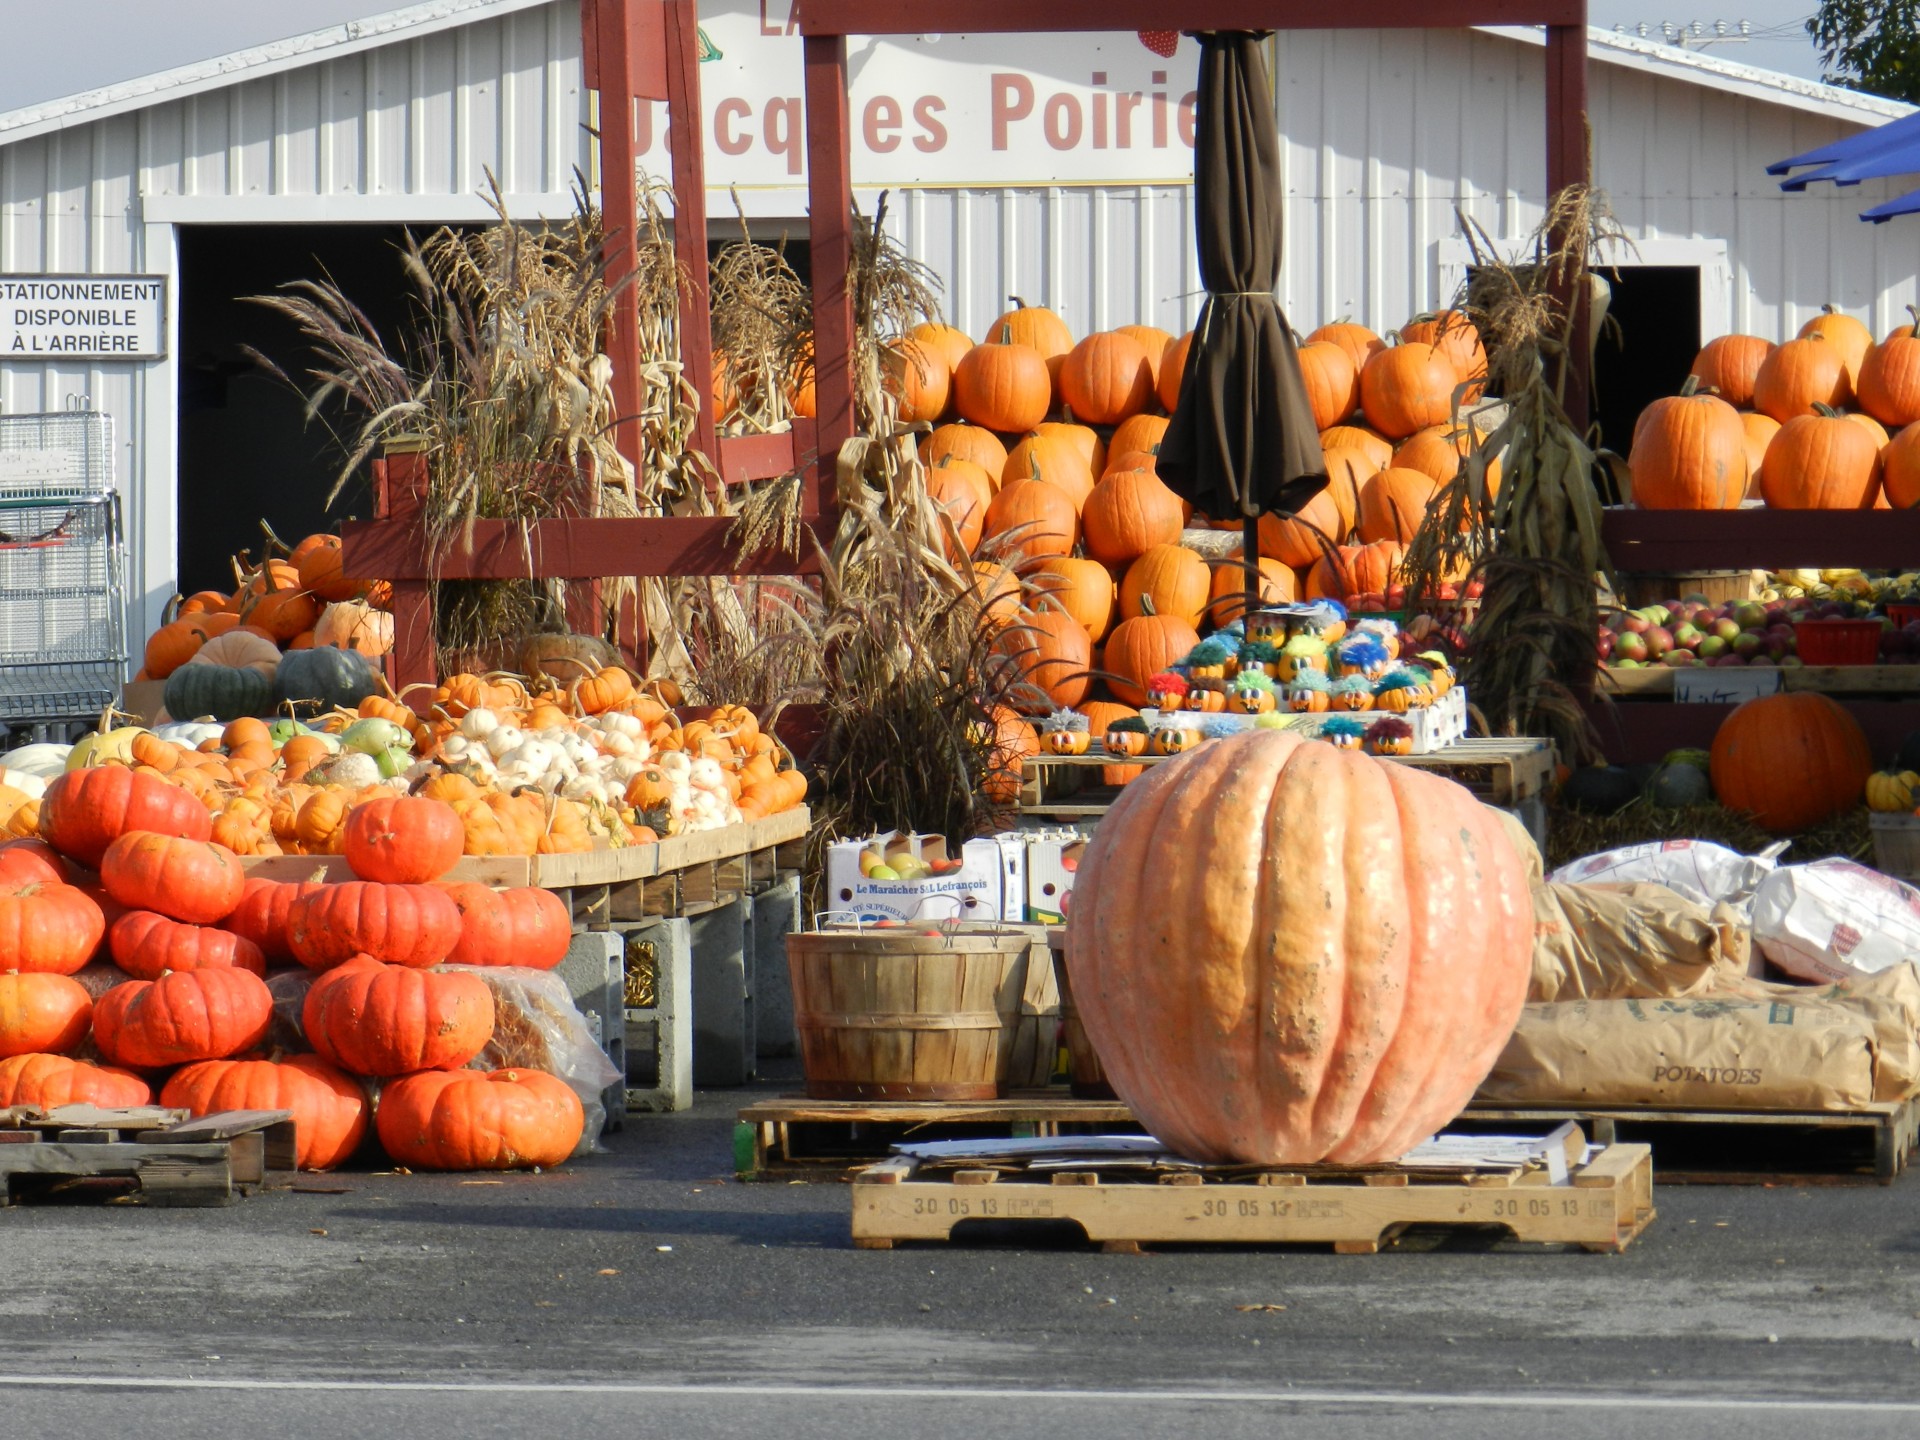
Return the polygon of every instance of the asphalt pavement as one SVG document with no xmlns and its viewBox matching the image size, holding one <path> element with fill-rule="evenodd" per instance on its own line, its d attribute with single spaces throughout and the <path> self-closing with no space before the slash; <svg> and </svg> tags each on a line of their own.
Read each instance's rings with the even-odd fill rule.
<svg viewBox="0 0 1920 1440">
<path fill-rule="evenodd" d="M 1318 1250 L 1177 1250 L 1113 1257 L 1066 1238 L 991 1234 L 965 1244 L 854 1251 L 843 1184 L 737 1184 L 730 1174 L 732 1112 L 755 1092 L 713 1092 L 686 1115 L 632 1118 L 607 1152 L 543 1175 L 445 1176 L 344 1172 L 212 1211 L 45 1205 L 0 1211 L 0 1436 L 357 1436 L 383 1429 L 415 1437 L 722 1436 L 971 1436 L 1010 1430 L 1048 1435 L 1422 1437 L 1505 1435 L 1731 1437 L 1920 1436 L 1920 1178 L 1884 1187 L 1662 1187 L 1657 1221 L 1626 1253 L 1610 1256 L 1431 1241 L 1361 1257 Z"/>
</svg>

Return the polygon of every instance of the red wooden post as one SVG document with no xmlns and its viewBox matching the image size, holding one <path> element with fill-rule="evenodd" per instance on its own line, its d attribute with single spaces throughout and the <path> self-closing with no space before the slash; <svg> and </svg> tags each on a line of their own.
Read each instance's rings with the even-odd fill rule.
<svg viewBox="0 0 1920 1440">
<path fill-rule="evenodd" d="M 430 582 L 423 578 L 394 578 L 391 608 L 394 626 L 394 644 L 389 656 L 388 677 L 396 692 L 421 683 L 430 688 L 436 683 L 434 620 Z M 393 451 L 376 463 L 376 515 L 395 531 L 418 537 L 424 534 L 422 514 L 427 478 L 427 456 L 421 451 Z M 424 713 L 429 698 L 426 691 L 417 691 L 408 702 Z"/>
<path fill-rule="evenodd" d="M 1548 25 L 1546 37 L 1546 79 L 1547 191 L 1550 198 L 1568 185 L 1590 183 L 1587 125 L 1587 38 L 1583 15 L 1581 23 Z M 1575 428 L 1584 431 L 1590 417 L 1590 380 L 1591 354 L 1588 295 L 1584 288 L 1563 298 L 1572 310 L 1571 341 L 1565 364 L 1564 407 Z"/>
<path fill-rule="evenodd" d="M 850 230 L 852 205 L 845 35 L 807 35 L 804 40 L 805 98 L 808 144 L 809 191 L 818 457 L 803 495 L 803 513 L 829 515 L 836 508 L 835 461 L 842 442 L 855 433 L 850 364 L 854 338 L 852 307 L 847 281 L 851 252 Z"/>
<path fill-rule="evenodd" d="M 701 401 L 691 444 L 717 465 L 716 424 L 711 402 L 711 317 L 702 112 L 698 71 L 698 26 L 695 0 L 666 0 L 664 11 L 665 79 L 670 118 L 669 133 L 674 199 L 674 231 L 676 256 L 687 272 L 680 300 L 679 348 L 684 373 Z"/>
</svg>

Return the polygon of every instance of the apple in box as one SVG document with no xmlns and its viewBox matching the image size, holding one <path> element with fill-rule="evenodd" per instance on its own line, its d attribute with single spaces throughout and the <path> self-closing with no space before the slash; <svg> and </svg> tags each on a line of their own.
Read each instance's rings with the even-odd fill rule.
<svg viewBox="0 0 1920 1440">
<path fill-rule="evenodd" d="M 1022 919 L 1026 891 L 1024 847 L 1013 834 L 969 839 L 957 855 L 950 854 L 944 837 L 896 831 L 828 846 L 826 912 L 836 918 L 856 917 L 867 923 L 960 919 L 1004 922 Z"/>
<path fill-rule="evenodd" d="M 1086 836 L 1069 832 L 1034 832 L 1029 834 L 1027 850 L 1027 919 L 1029 923 L 1063 924 L 1070 910 L 1071 895 L 1078 867 L 1087 845 Z"/>
</svg>

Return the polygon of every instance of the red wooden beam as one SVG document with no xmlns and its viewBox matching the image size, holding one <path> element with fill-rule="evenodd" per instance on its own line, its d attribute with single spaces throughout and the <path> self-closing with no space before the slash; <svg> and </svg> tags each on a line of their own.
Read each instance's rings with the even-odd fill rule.
<svg viewBox="0 0 1920 1440">
<path fill-rule="evenodd" d="M 373 522 L 350 522 L 342 525 L 343 563 L 353 573 L 381 575 L 400 585 L 433 576 L 443 580 L 552 578 L 582 580 L 610 576 L 785 575 L 813 573 L 819 568 L 813 542 L 803 537 L 801 557 L 772 552 L 743 556 L 727 540 L 732 517 L 567 517 L 528 522 L 482 520 L 472 523 L 470 543 L 454 549 L 430 567 L 421 530 Z"/>
<path fill-rule="evenodd" d="M 800 31 L 804 36 L 1155 30 L 1173 28 L 1185 31 L 1247 29 L 1466 28 L 1478 25 L 1586 25 L 1586 0 L 1375 0 L 1330 11 L 1323 0 L 1182 0 L 1176 6 L 1157 0 L 989 0 L 796 0 Z"/>
<path fill-rule="evenodd" d="M 1603 516 L 1602 537 L 1614 567 L 1627 571 L 1675 572 L 1762 567 L 1772 569 L 1854 566 L 1872 569 L 1905 569 L 1920 552 L 1920 511 L 1802 511 L 1754 508 L 1731 511 L 1672 511 L 1609 509 Z"/>
<path fill-rule="evenodd" d="M 711 401 L 710 291 L 702 113 L 698 72 L 698 26 L 695 0 L 664 0 L 665 85 L 670 117 L 669 144 L 672 166 L 675 252 L 685 276 L 680 298 L 679 348 L 684 371 L 701 403 L 691 441 L 694 448 L 711 459 L 717 455 L 715 418 Z"/>
<path fill-rule="evenodd" d="M 1586 31 L 1583 17 L 1579 25 L 1552 25 L 1547 28 L 1545 55 L 1547 156 L 1546 161 L 1547 191 L 1550 197 L 1569 185 L 1590 183 L 1587 123 L 1588 100 Z M 1590 390 L 1589 295 L 1585 291 L 1560 297 L 1572 310 L 1572 342 L 1567 353 L 1563 405 L 1575 428 L 1585 430 L 1590 414 Z"/>
<path fill-rule="evenodd" d="M 835 460 L 842 443 L 855 433 L 850 364 L 854 340 L 852 304 L 847 282 L 851 253 L 851 182 L 846 41 L 843 35 L 809 36 L 803 42 L 807 134 L 816 407 L 817 459 L 803 497 L 803 512 L 809 515 L 830 512 L 836 505 Z"/>
</svg>

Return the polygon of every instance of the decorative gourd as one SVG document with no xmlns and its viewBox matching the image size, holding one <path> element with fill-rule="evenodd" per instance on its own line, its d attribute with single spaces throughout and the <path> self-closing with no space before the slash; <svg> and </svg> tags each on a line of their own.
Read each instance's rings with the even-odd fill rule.
<svg viewBox="0 0 1920 1440">
<path fill-rule="evenodd" d="M 1134 757 L 1145 753 L 1149 742 L 1149 732 L 1143 720 L 1135 713 L 1111 722 L 1102 734 L 1102 747 L 1111 754 Z"/>
<path fill-rule="evenodd" d="M 1846 351 L 1824 338 L 1824 332 L 1818 329 L 1785 343 L 1769 354 L 1756 376 L 1753 401 L 1754 407 L 1784 424 L 1792 418 L 1810 413 L 1818 403 L 1841 409 L 1853 396 L 1846 369 Z"/>
<path fill-rule="evenodd" d="M 246 969 L 264 979 L 266 968 L 264 955 L 257 945 L 226 929 L 182 923 L 148 910 L 128 910 L 114 921 L 107 935 L 114 962 L 131 977 L 144 980 L 158 979 L 163 973 L 225 966 Z"/>
<path fill-rule="evenodd" d="M 69 771 L 51 782 L 42 804 L 40 824 L 43 837 L 64 855 L 91 868 L 97 868 L 110 843 L 131 830 L 144 830 L 191 839 L 208 839 L 212 821 L 206 807 L 189 792 L 155 776 L 113 765 Z"/>
<path fill-rule="evenodd" d="M 1025 344 L 1002 342 L 975 346 L 955 369 L 953 386 L 956 406 L 962 416 L 973 423 L 1001 433 L 1022 433 L 1043 421 L 1052 402 L 1052 386 L 1046 359 L 1039 351 Z"/>
<path fill-rule="evenodd" d="M 1104 650 L 1103 667 L 1108 673 L 1109 686 L 1118 700 L 1137 707 L 1145 702 L 1147 680 L 1177 662 L 1200 641 L 1192 625 L 1174 616 L 1144 615 L 1122 621 L 1109 635 Z"/>
<path fill-rule="evenodd" d="M 986 543 L 1009 551 L 1017 549 L 1029 559 L 1071 554 L 1079 535 L 1079 515 L 1069 494 L 1063 489 L 1041 481 L 1026 479 L 1005 482 L 988 507 L 985 525 Z"/>
<path fill-rule="evenodd" d="M 1027 578 L 1033 593 L 1030 602 L 1035 611 L 1058 609 L 1078 620 L 1094 644 L 1103 639 L 1112 623 L 1115 599 L 1115 586 L 1111 574 L 1097 561 L 1067 557 L 1054 557 L 1037 566 Z"/>
<path fill-rule="evenodd" d="M 131 831 L 114 840 L 100 860 L 100 877 L 108 895 L 127 909 L 156 911 L 172 919 L 198 925 L 210 925 L 226 917 L 239 905 L 246 876 L 235 853 L 211 841 L 187 840 L 146 831 Z"/>
<path fill-rule="evenodd" d="M 0 1110 L 20 1105 L 46 1109 L 72 1104 L 88 1104 L 104 1108 L 128 1108 L 149 1105 L 153 1094 L 145 1081 L 125 1071 L 91 1064 L 59 1055 L 36 1053 L 0 1059 Z"/>
<path fill-rule="evenodd" d="M 305 716 L 338 708 L 354 710 L 363 699 L 379 690 L 379 679 L 365 654 L 328 645 L 317 645 L 311 648 L 286 653 L 278 666 L 272 688 L 272 701 L 275 708 L 286 706 Z"/>
<path fill-rule="evenodd" d="M 1306 575 L 1306 598 L 1344 600 L 1354 595 L 1382 593 L 1395 582 L 1405 555 L 1405 547 L 1393 541 L 1383 540 L 1359 546 L 1343 546 L 1316 561 Z"/>
<path fill-rule="evenodd" d="M 1796 416 L 1786 421 L 1768 445 L 1762 471 L 1761 493 L 1769 507 L 1781 509 L 1871 509 L 1880 489 L 1880 447 L 1865 428 L 1821 405 L 1816 413 Z"/>
<path fill-rule="evenodd" d="M 1754 387 L 1761 366 L 1775 348 L 1773 343 L 1761 337 L 1749 335 L 1724 335 L 1708 342 L 1698 354 L 1691 369 L 1700 391 L 1711 391 L 1728 404 L 1741 409 L 1753 405 Z"/>
<path fill-rule="evenodd" d="M 451 806 L 441 801 L 410 796 L 391 796 L 361 802 L 350 810 L 345 824 L 343 852 L 350 867 L 358 878 L 394 885 L 416 885 L 439 879 L 460 861 L 465 830 Z"/>
<path fill-rule="evenodd" d="M 328 605 L 313 628 L 315 647 L 334 647 L 355 651 L 373 660 L 383 656 L 392 650 L 394 640 L 394 621 L 391 613 L 360 601 L 343 601 Z"/>
<path fill-rule="evenodd" d="M 1134 337 L 1111 330 L 1087 336 L 1069 351 L 1059 371 L 1059 395 L 1075 417 L 1091 425 L 1116 425 L 1143 411 L 1154 396 L 1154 371 L 1145 346 Z"/>
<path fill-rule="evenodd" d="M 1309 343 L 1324 342 L 1333 343 L 1345 351 L 1353 364 L 1357 375 L 1373 355 L 1386 348 L 1385 341 L 1368 327 L 1348 321 L 1342 321 L 1320 326 L 1305 337 Z"/>
<path fill-rule="evenodd" d="M 919 449 L 920 461 L 930 468 L 937 467 L 942 459 L 949 458 L 979 465 L 990 481 L 990 491 L 998 489 L 1008 455 L 1005 447 L 994 433 L 980 425 L 953 423 L 938 427 L 921 442 Z"/>
<path fill-rule="evenodd" d="M 1775 834 L 1795 834 L 1859 803 L 1873 769 L 1870 747 L 1860 725 L 1842 706 L 1823 694 L 1796 691 L 1742 702 L 1721 724 L 1710 750 L 1710 772 L 1715 793 L 1727 809 L 1751 814 L 1759 826 Z"/>
<path fill-rule="evenodd" d="M 381 1144 L 396 1161 L 418 1169 L 459 1171 L 537 1168 L 558 1165 L 574 1154 L 584 1130 L 584 1110 L 578 1097 L 564 1081 L 544 1072 L 525 1068 L 485 1072 L 465 1071 L 409 1075 L 384 1087 L 375 1123 Z"/>
<path fill-rule="evenodd" d="M 1297 352 L 1300 373 L 1317 430 L 1324 430 L 1352 415 L 1361 406 L 1359 372 L 1346 348 L 1323 340 L 1302 345 Z"/>
<path fill-rule="evenodd" d="M 101 1053 L 110 1063 L 136 1069 L 156 1069 L 234 1055 L 264 1042 L 272 1014 L 272 997 L 263 980 L 248 971 L 230 966 L 166 973 L 153 982 L 133 980 L 111 988 L 94 1006 L 94 1033 Z"/>
<path fill-rule="evenodd" d="M 1292 517 L 1269 513 L 1260 516 L 1257 529 L 1259 553 L 1297 570 L 1314 564 L 1329 546 L 1337 546 L 1345 540 L 1350 527 L 1333 492 L 1328 488 L 1312 496 Z"/>
<path fill-rule="evenodd" d="M 1386 348 L 1369 358 L 1361 372 L 1362 407 L 1369 425 L 1391 439 L 1405 438 L 1428 426 L 1444 422 L 1450 418 L 1454 390 L 1461 380 L 1451 357 L 1434 345 L 1415 342 Z"/>
<path fill-rule="evenodd" d="M 462 929 L 459 909 L 442 888 L 425 884 L 386 884 L 375 882 L 349 882 L 327 885 L 292 902 L 287 913 L 287 938 L 295 959 L 311 970 L 327 971 L 363 954 L 400 967 L 423 968 L 442 963 L 458 943 Z"/>
<path fill-rule="evenodd" d="M 549 971 L 565 958 L 572 936 L 572 916 L 567 904 L 551 891 L 537 887 L 519 887 L 497 891 L 484 885 L 464 881 L 445 888 L 462 916 L 461 937 L 447 958 L 448 963 L 481 966 L 518 966 Z"/>
<path fill-rule="evenodd" d="M 1178 618 L 1196 628 L 1210 596 L 1211 576 L 1206 563 L 1196 552 L 1179 545 L 1155 545 L 1131 563 L 1120 583 L 1118 591 L 1121 616 L 1126 620 L 1150 613 Z"/>
<path fill-rule="evenodd" d="M 1390 541 L 1409 544 L 1423 523 L 1440 487 L 1432 476 L 1421 470 L 1396 466 L 1381 471 L 1370 478 L 1361 491 L 1358 530 L 1361 542 Z"/>
<path fill-rule="evenodd" d="M 1083 857 L 1068 929 L 1067 960 L 1076 1007 L 1116 1089 L 1151 1131 L 1179 1154 L 1206 1161 L 1263 1165 L 1388 1162 L 1446 1124 L 1466 1104 L 1510 1035 L 1525 1000 L 1533 945 L 1526 870 L 1497 818 L 1456 783 L 1274 731 L 1258 731 L 1216 742 L 1129 785 L 1102 821 Z"/>
<path fill-rule="evenodd" d="M 1868 351 L 1861 364 L 1858 381 L 1860 407 L 1890 427 L 1906 427 L 1920 420 L 1920 310 L 1909 307 L 1912 323 L 1898 327 L 1879 344 Z"/>
<path fill-rule="evenodd" d="M 86 988 L 64 974 L 24 972 L 9 969 L 0 973 L 0 1058 L 42 1053 L 63 1054 L 76 1048 L 89 1034 L 93 1002 Z"/>
<path fill-rule="evenodd" d="M 1869 809 L 1881 813 L 1905 813 L 1914 811 L 1916 801 L 1916 790 L 1920 790 L 1920 774 L 1895 769 L 1875 772 L 1867 781 L 1865 793 Z"/>
<path fill-rule="evenodd" d="M 195 1117 L 235 1110 L 284 1110 L 292 1112 L 295 1126 L 296 1166 L 302 1170 L 329 1170 L 349 1159 L 364 1139 L 368 1122 L 368 1100 L 357 1081 L 316 1055 L 299 1055 L 280 1060 L 207 1060 L 185 1066 L 169 1079 L 160 1096 L 162 1106 L 187 1110 Z"/>
<path fill-rule="evenodd" d="M 1091 686 L 1091 642 L 1085 629 L 1074 617 L 1058 609 L 1038 612 L 1024 612 L 1002 634 L 1005 653 L 1011 658 L 1021 682 L 1016 689 L 1016 708 L 1031 714 L 1044 714 L 1079 704 Z"/>
<path fill-rule="evenodd" d="M 1114 471 L 1096 484 L 1082 508 L 1081 523 L 1088 556 L 1111 567 L 1127 564 L 1156 545 L 1177 543 L 1184 528 L 1184 516 L 1179 498 L 1157 475 L 1142 470 Z"/>
<path fill-rule="evenodd" d="M 456 1070 L 481 1052 L 492 1033 L 496 1014 L 492 994 L 484 981 L 469 973 L 388 966 L 361 954 L 314 980 L 302 1005 L 302 1029 L 320 1057 L 352 1073 L 367 1076 L 405 1075 L 418 1070 Z"/>
<path fill-rule="evenodd" d="M 1680 395 L 1657 400 L 1645 410 L 1636 425 L 1629 459 L 1635 505 L 1648 509 L 1737 509 L 1748 491 L 1745 431 L 1737 411 L 1717 397 L 1695 392 L 1691 377 Z"/>
<path fill-rule="evenodd" d="M 943 355 L 931 348 L 910 339 L 887 345 L 882 352 L 882 383 L 886 392 L 898 399 L 898 420 L 904 424 L 937 422 L 948 407 L 952 378 L 951 368 Z"/>
</svg>

